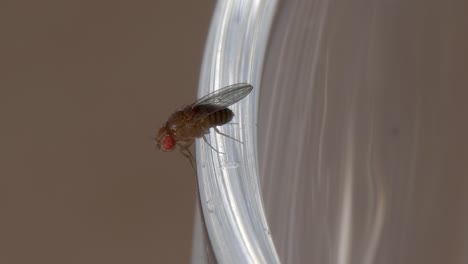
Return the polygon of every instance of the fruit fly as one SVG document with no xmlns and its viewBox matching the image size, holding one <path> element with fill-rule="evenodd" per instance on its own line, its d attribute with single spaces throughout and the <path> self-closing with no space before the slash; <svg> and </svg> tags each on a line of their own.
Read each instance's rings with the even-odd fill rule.
<svg viewBox="0 0 468 264">
<path fill-rule="evenodd" d="M 205 136 L 212 128 L 218 133 L 237 141 L 239 141 L 225 134 L 221 133 L 217 127 L 225 124 L 231 121 L 235 114 L 227 107 L 239 101 L 245 97 L 251 92 L 253 88 L 250 84 L 244 83 L 238 83 L 219 89 L 204 96 L 193 103 L 177 110 L 172 114 L 158 132 L 155 139 L 158 148 L 163 151 L 173 151 L 177 144 L 181 152 L 191 163 L 194 168 L 194 161 L 193 156 L 189 149 L 196 138 L 203 138 L 206 143 L 217 152 L 208 142 Z"/>
</svg>

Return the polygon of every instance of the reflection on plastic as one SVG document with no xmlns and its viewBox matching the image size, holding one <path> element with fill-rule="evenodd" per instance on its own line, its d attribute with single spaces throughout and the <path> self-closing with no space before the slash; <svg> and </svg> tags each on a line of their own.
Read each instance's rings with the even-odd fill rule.
<svg viewBox="0 0 468 264">
<path fill-rule="evenodd" d="M 468 124 L 466 116 L 468 112 L 468 67 L 467 1 L 407 1 L 403 0 L 381 1 L 292 0 L 282 2 L 276 17 L 265 62 L 259 116 L 259 156 L 265 207 L 278 255 L 283 263 L 356 264 L 464 264 L 468 263 L 467 243 L 468 237 Z"/>
</svg>

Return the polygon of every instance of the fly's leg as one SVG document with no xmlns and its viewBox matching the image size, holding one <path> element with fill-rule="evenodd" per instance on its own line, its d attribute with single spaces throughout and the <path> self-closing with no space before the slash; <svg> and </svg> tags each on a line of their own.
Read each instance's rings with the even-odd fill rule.
<svg viewBox="0 0 468 264">
<path fill-rule="evenodd" d="M 208 145 L 216 152 L 219 154 L 226 154 L 224 153 L 219 151 L 212 146 L 208 141 L 204 135 L 203 134 L 203 139 L 207 144 Z"/>
<path fill-rule="evenodd" d="M 194 170 L 195 170 L 194 159 L 192 153 L 187 149 L 183 149 L 185 150 L 181 150 L 182 155 L 183 155 L 189 160 L 191 165 Z"/>
<path fill-rule="evenodd" d="M 228 135 L 221 132 L 217 127 L 213 127 L 213 128 L 217 133 L 229 138 L 242 144 L 244 143 L 239 140 Z"/>
<path fill-rule="evenodd" d="M 189 160 L 192 167 L 195 171 L 196 171 L 194 163 L 194 158 L 189 148 L 191 144 L 179 144 L 181 154 Z"/>
</svg>

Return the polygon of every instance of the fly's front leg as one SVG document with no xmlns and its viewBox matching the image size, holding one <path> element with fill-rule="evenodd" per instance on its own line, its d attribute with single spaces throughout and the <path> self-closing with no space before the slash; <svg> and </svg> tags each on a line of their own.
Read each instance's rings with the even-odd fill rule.
<svg viewBox="0 0 468 264">
<path fill-rule="evenodd" d="M 180 149 L 181 154 L 189 160 L 192 167 L 196 172 L 195 165 L 195 160 L 189 148 L 191 144 L 192 143 L 186 144 L 180 144 L 180 143 L 178 144 Z"/>
</svg>

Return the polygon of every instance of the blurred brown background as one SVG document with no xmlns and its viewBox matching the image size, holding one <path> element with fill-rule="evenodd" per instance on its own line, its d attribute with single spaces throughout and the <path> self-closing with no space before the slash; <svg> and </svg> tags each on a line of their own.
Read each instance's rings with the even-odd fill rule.
<svg viewBox="0 0 468 264">
<path fill-rule="evenodd" d="M 172 1 L 52 1 L 31 1 L 3 1 L 0 8 L 0 119 L 1 123 L 0 154 L 0 263 L 188 263 L 190 259 L 193 218 L 195 199 L 195 177 L 189 163 L 178 153 L 163 153 L 156 150 L 151 137 L 169 114 L 182 104 L 194 101 L 204 45 L 214 6 L 214 0 L 176 2 Z"/>
</svg>

